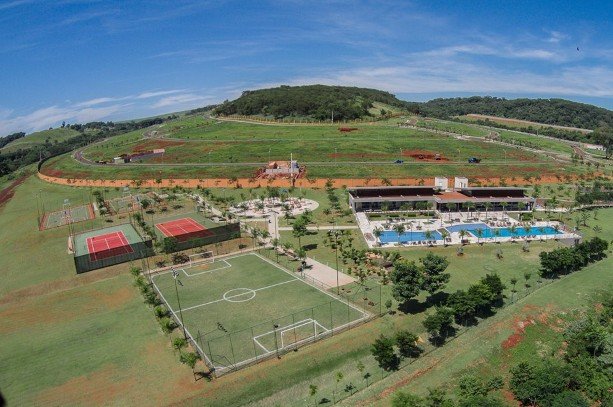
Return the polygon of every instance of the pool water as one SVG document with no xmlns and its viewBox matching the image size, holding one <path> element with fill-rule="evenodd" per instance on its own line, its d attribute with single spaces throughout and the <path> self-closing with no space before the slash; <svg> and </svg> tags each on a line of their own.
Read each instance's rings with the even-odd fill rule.
<svg viewBox="0 0 613 407">
<path fill-rule="evenodd" d="M 489 225 L 488 227 L 487 224 L 483 223 L 473 223 L 471 224 L 463 224 L 455 225 L 447 227 L 446 228 L 450 233 L 459 232 L 462 230 L 469 231 L 473 231 L 481 228 L 482 229 L 489 229 Z"/>
<path fill-rule="evenodd" d="M 400 242 L 402 243 L 416 241 L 438 240 L 442 240 L 442 235 L 437 231 L 431 231 L 432 236 L 430 238 L 426 238 L 425 232 L 417 231 L 409 232 L 405 232 L 399 235 L 393 231 L 383 231 L 379 239 L 381 243 L 391 243 Z"/>
<path fill-rule="evenodd" d="M 517 227 L 513 234 L 509 228 L 483 228 L 483 233 L 481 237 L 482 238 L 509 237 L 522 237 L 531 235 L 533 236 L 550 235 L 554 235 L 563 233 L 550 226 L 544 227 L 529 227 L 527 230 L 523 227 Z M 474 231 L 469 231 L 473 236 L 478 237 Z M 495 235 L 495 230 L 499 230 L 499 236 Z"/>
</svg>

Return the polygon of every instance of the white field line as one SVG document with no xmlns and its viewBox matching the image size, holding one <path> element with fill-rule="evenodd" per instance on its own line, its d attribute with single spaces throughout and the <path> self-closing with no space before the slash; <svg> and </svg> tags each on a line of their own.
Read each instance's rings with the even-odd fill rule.
<svg viewBox="0 0 613 407">
<path fill-rule="evenodd" d="M 254 254 L 252 253 L 241 253 L 236 255 L 226 256 L 220 256 L 220 258 L 215 258 L 215 261 L 212 263 L 219 262 L 223 261 L 229 263 L 226 261 L 231 259 L 245 256 Z M 153 270 L 149 272 L 154 276 L 158 276 L 171 273 L 174 267 L 171 266 L 166 266 L 169 268 L 162 271 L 157 271 Z M 193 262 L 194 264 L 190 267 L 186 267 L 187 263 L 185 264 L 178 264 L 176 268 L 188 269 L 197 267 L 203 264 L 212 264 L 204 261 L 200 262 Z M 195 276 L 203 273 L 195 273 L 190 276 Z"/>
<path fill-rule="evenodd" d="M 212 360 L 207 355 L 194 338 L 194 337 L 189 331 L 187 327 L 183 322 L 179 315 L 175 312 L 168 301 L 167 301 L 162 292 L 156 284 L 153 278 L 151 281 L 155 286 L 159 294 L 164 302 L 168 307 L 170 311 L 174 316 L 176 321 L 178 321 L 182 325 L 185 330 L 187 334 L 192 340 L 192 341 L 200 351 L 201 354 L 204 355 L 210 366 L 216 367 Z"/>
<path fill-rule="evenodd" d="M 246 294 L 247 293 L 240 293 L 242 294 L 238 294 L 231 296 L 226 297 L 226 299 L 222 298 L 217 300 L 212 301 L 205 303 L 182 309 L 183 312 L 208 305 L 223 301 L 227 301 L 225 300 L 233 298 L 242 296 Z M 254 293 L 255 292 L 271 288 L 278 286 L 296 281 L 301 281 L 297 278 L 294 278 L 294 279 L 263 287 L 257 289 L 253 289 Z"/>
<path fill-rule="evenodd" d="M 232 265 L 225 260 L 220 260 L 219 262 L 224 264 L 222 266 L 204 271 L 196 273 L 190 274 L 186 272 L 186 269 L 181 269 L 185 275 L 185 276 L 190 277 L 201 275 L 218 271 L 232 267 Z"/>
<path fill-rule="evenodd" d="M 269 350 L 258 341 L 257 337 L 253 337 L 253 341 L 260 347 L 263 349 L 266 354 L 268 354 L 272 352 L 273 351 Z"/>
<path fill-rule="evenodd" d="M 314 284 L 310 284 L 307 280 L 303 279 L 298 279 L 309 286 L 314 288 L 336 300 L 342 303 L 345 303 L 351 308 L 364 316 L 362 318 L 370 316 L 370 313 L 357 307 L 350 303 L 348 299 L 344 299 L 336 296 L 322 289 Z M 256 253 L 251 253 L 257 256 L 261 259 L 271 264 L 286 273 L 293 276 L 293 275 L 290 271 L 286 270 L 272 261 L 264 257 L 263 257 Z"/>
</svg>

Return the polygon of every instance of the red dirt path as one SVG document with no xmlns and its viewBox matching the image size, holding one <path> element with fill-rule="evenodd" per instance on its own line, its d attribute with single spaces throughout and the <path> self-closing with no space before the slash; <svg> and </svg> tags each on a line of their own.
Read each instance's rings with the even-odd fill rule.
<svg viewBox="0 0 613 407">
<path fill-rule="evenodd" d="M 16 187 L 23 183 L 29 175 L 30 174 L 27 174 L 14 180 L 9 186 L 0 191 L 0 207 L 10 200 L 14 195 Z"/>
</svg>

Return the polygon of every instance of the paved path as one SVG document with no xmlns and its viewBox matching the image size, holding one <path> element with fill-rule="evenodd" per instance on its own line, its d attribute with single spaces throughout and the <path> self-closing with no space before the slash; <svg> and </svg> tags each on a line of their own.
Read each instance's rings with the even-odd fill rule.
<svg viewBox="0 0 613 407">
<path fill-rule="evenodd" d="M 307 265 L 311 266 L 304 271 L 304 274 L 331 287 L 336 287 L 337 283 L 337 271 L 333 268 L 326 265 L 311 258 L 307 258 L 306 261 Z M 338 284 L 341 286 L 357 281 L 352 277 L 339 271 L 338 274 Z"/>
</svg>

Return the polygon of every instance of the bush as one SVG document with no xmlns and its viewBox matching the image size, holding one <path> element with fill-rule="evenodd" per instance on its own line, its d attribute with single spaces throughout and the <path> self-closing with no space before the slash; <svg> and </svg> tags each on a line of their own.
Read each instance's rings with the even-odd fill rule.
<svg viewBox="0 0 613 407">
<path fill-rule="evenodd" d="M 187 364 L 190 368 L 194 369 L 196 362 L 200 359 L 199 355 L 193 352 L 188 352 L 186 353 L 181 353 L 180 360 L 181 363 Z"/>
<path fill-rule="evenodd" d="M 178 350 L 187 346 L 187 340 L 183 337 L 178 337 L 173 340 L 173 347 Z"/>
<path fill-rule="evenodd" d="M 163 306 L 156 306 L 154 309 L 154 313 L 157 318 L 162 318 L 168 315 L 168 310 Z"/>
<path fill-rule="evenodd" d="M 176 325 L 173 320 L 172 320 L 168 317 L 164 317 L 159 319 L 159 322 L 163 332 L 167 333 L 167 334 L 172 332 L 176 327 Z"/>
<path fill-rule="evenodd" d="M 137 267 L 133 267 L 130 269 L 130 273 L 135 277 L 139 277 L 141 272 L 141 269 Z"/>
</svg>

